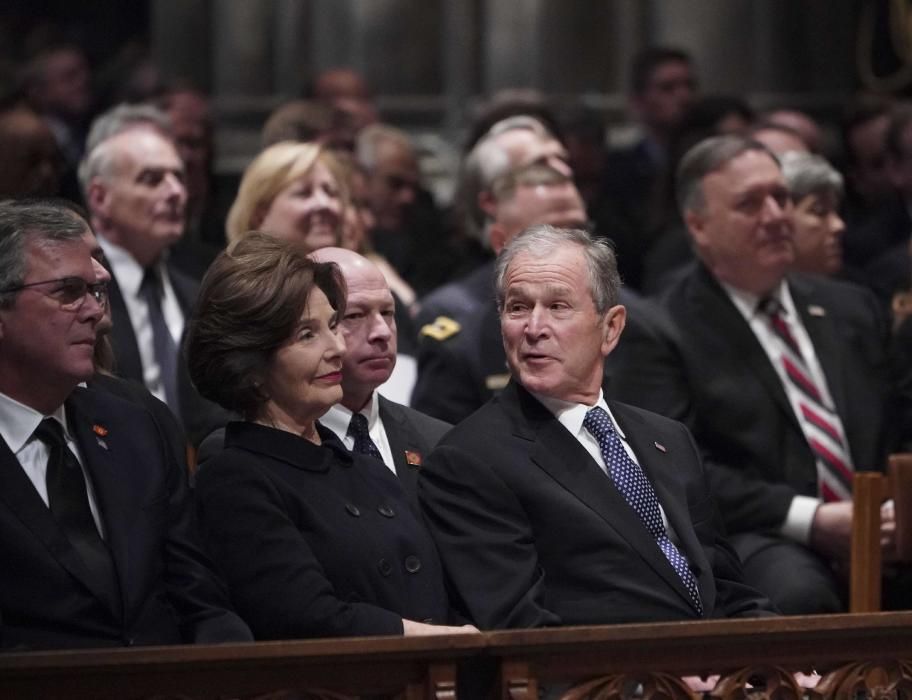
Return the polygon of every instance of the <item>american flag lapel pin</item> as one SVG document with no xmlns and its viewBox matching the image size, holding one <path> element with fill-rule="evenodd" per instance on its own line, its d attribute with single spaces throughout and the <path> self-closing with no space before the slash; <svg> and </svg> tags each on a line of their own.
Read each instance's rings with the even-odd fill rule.
<svg viewBox="0 0 912 700">
<path fill-rule="evenodd" d="M 420 467 L 422 464 L 422 456 L 420 452 L 411 450 L 406 450 L 405 455 L 407 464 L 414 467 Z"/>
<path fill-rule="evenodd" d="M 807 309 L 809 314 L 810 315 L 816 317 L 826 317 L 826 310 L 822 307 L 818 305 L 809 305 Z"/>
<path fill-rule="evenodd" d="M 667 450 L 666 447 L 660 443 L 656 441 L 654 444 L 655 448 L 661 452 L 666 454 Z"/>
</svg>

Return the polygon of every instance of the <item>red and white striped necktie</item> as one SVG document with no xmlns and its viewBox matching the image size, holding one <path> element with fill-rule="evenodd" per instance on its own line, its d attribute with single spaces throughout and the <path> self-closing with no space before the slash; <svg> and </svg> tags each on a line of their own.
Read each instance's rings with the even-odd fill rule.
<svg viewBox="0 0 912 700">
<path fill-rule="evenodd" d="M 825 502 L 841 501 L 850 499 L 854 471 L 839 417 L 834 407 L 815 381 L 792 331 L 781 303 L 776 298 L 767 298 L 758 303 L 758 309 L 768 317 L 770 326 L 779 347 L 780 361 L 787 379 L 796 390 L 799 423 L 812 450 L 817 458 L 820 495 Z"/>
</svg>

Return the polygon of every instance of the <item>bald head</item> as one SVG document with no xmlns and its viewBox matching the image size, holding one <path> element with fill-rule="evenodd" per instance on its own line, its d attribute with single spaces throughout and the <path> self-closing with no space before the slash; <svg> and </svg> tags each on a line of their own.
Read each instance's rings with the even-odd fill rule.
<svg viewBox="0 0 912 700">
<path fill-rule="evenodd" d="M 380 270 L 366 258 L 348 249 L 329 247 L 312 252 L 310 258 L 320 262 L 332 262 L 339 266 L 347 286 L 347 298 L 345 312 L 340 324 L 347 348 L 343 361 L 343 405 L 354 412 L 359 411 L 367 404 L 376 388 L 388 380 L 395 366 L 397 347 L 397 331 L 394 314 L 395 302 L 388 285 Z"/>
</svg>

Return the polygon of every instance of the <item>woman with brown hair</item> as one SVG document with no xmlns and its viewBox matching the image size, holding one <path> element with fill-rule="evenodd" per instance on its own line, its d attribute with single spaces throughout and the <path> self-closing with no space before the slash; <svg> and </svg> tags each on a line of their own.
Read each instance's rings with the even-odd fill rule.
<svg viewBox="0 0 912 700">
<path fill-rule="evenodd" d="M 334 636 L 439 634 L 475 630 L 470 627 L 440 627 L 450 617 L 441 566 L 435 548 L 420 518 L 411 510 L 395 476 L 377 460 L 349 452 L 317 419 L 342 397 L 341 368 L 345 346 L 336 324 L 346 305 L 344 283 L 335 265 L 310 261 L 298 247 L 260 233 L 252 233 L 217 258 L 204 279 L 196 311 L 188 331 L 189 372 L 201 393 L 245 418 L 227 426 L 224 450 L 207 461 L 198 474 L 196 490 L 204 542 L 228 583 L 233 602 L 258 639 Z"/>
</svg>

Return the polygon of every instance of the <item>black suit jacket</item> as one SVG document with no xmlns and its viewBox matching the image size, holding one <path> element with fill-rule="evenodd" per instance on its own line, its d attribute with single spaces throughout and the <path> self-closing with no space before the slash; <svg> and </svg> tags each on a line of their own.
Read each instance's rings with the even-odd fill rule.
<svg viewBox="0 0 912 700">
<path fill-rule="evenodd" d="M 448 608 L 441 567 L 433 542 L 407 501 L 396 477 L 374 458 L 349 453 L 331 431 L 319 425 L 322 447 L 291 433 L 251 423 L 232 422 L 227 426 L 224 450 L 209 459 L 197 476 L 196 495 L 208 549 L 224 575 L 238 610 L 259 639 L 402 634 L 402 618 L 447 622 Z"/>
<path fill-rule="evenodd" d="M 662 299 L 674 324 L 674 334 L 628 358 L 625 369 L 627 392 L 639 394 L 641 406 L 688 423 L 704 455 L 714 492 L 730 533 L 778 531 L 796 494 L 817 496 L 816 462 L 775 369 L 744 318 L 705 267 L 697 266 Z M 890 440 L 885 411 L 888 399 L 886 331 L 876 299 L 869 292 L 849 284 L 822 278 L 796 275 L 789 278 L 789 289 L 815 350 L 842 421 L 856 469 L 879 469 Z"/>
<path fill-rule="evenodd" d="M 608 477 L 573 436 L 534 397 L 513 382 L 502 393 L 454 429 L 437 445 L 421 475 L 418 492 L 426 519 L 438 545 L 449 578 L 469 618 L 482 629 L 697 619 L 686 589 L 645 526 Z M 664 510 L 697 579 L 706 617 L 766 614 L 766 600 L 741 582 L 740 561 L 722 537 L 697 450 L 684 425 L 620 403 L 608 404 L 653 485 Z"/>
<path fill-rule="evenodd" d="M 3 622 L 2 641 L 3 647 L 38 648 L 64 648 L 201 642 L 244 641 L 251 639 L 248 627 L 229 609 L 224 589 L 198 548 L 195 518 L 189 500 L 184 471 L 177 464 L 149 411 L 107 393 L 77 388 L 66 403 L 67 417 L 92 483 L 120 588 L 120 600 L 110 600 L 63 533 L 8 446 L 0 440 L 0 561 L 0 616 Z"/>
<path fill-rule="evenodd" d="M 417 487 L 418 475 L 424 461 L 443 436 L 452 428 L 450 424 L 427 415 L 377 394 L 379 402 L 379 412 L 393 457 L 397 475 L 408 499 L 413 505 L 417 505 Z"/>
<path fill-rule="evenodd" d="M 184 353 L 179 354 L 177 381 L 180 407 L 180 421 L 190 442 L 196 445 L 216 428 L 223 426 L 232 418 L 231 414 L 214 403 L 203 398 L 196 390 L 190 378 Z M 113 325 L 110 337 L 115 360 L 114 371 L 118 376 L 144 384 L 143 369 L 138 344 L 122 293 L 112 272 L 112 278 L 109 288 L 109 300 Z M 200 287 L 196 280 L 169 263 L 168 274 L 184 317 L 189 320 Z"/>
</svg>

